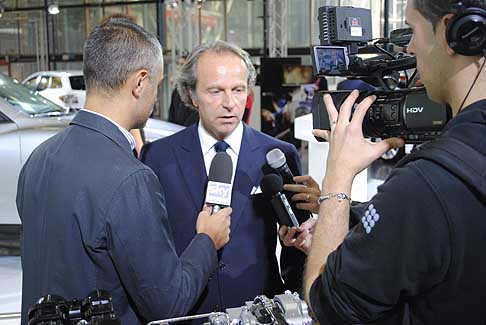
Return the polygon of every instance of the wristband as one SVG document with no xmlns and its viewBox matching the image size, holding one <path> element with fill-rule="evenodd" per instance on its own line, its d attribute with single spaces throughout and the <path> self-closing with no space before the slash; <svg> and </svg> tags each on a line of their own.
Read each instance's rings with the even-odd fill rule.
<svg viewBox="0 0 486 325">
<path fill-rule="evenodd" d="M 338 202 L 345 200 L 351 201 L 351 199 L 346 193 L 340 192 L 338 193 L 330 193 L 320 196 L 317 200 L 318 205 L 320 205 L 323 201 L 334 198 L 337 198 Z"/>
</svg>

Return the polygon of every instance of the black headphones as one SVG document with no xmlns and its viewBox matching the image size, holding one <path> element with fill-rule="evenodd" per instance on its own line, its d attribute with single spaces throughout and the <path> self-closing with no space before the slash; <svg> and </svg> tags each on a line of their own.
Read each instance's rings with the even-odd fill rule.
<svg viewBox="0 0 486 325">
<path fill-rule="evenodd" d="M 471 4 L 463 4 L 468 1 L 454 1 L 454 5 L 457 11 L 454 17 L 448 23 L 446 29 L 446 37 L 449 47 L 453 49 L 456 53 L 467 56 L 471 56 L 486 55 L 486 10 Z"/>
</svg>

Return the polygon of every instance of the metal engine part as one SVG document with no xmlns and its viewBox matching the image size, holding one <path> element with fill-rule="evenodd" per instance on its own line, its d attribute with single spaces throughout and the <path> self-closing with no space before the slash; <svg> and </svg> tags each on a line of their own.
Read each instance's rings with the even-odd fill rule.
<svg viewBox="0 0 486 325">
<path fill-rule="evenodd" d="M 283 294 L 277 295 L 272 299 L 262 295 L 258 296 L 252 301 L 246 302 L 244 306 L 226 309 L 226 312 L 217 312 L 206 314 L 174 318 L 149 322 L 149 325 L 166 325 L 182 321 L 203 318 L 208 318 L 208 325 L 298 325 L 309 325 L 314 323 L 309 314 L 308 306 L 305 301 L 301 300 L 298 294 L 287 291 Z"/>
</svg>

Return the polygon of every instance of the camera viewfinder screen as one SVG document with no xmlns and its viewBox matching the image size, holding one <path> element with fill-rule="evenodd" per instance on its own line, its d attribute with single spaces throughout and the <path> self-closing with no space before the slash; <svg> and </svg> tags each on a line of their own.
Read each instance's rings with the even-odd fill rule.
<svg viewBox="0 0 486 325">
<path fill-rule="evenodd" d="M 347 70 L 345 54 L 345 49 L 340 47 L 315 47 L 316 62 L 318 63 L 319 71 L 329 71 L 336 70 L 340 71 Z"/>
</svg>

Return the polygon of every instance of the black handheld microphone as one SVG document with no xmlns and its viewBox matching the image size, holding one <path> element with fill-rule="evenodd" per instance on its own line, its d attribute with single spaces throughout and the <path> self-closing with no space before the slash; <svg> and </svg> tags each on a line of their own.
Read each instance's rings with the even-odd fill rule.
<svg viewBox="0 0 486 325">
<path fill-rule="evenodd" d="M 266 157 L 267 164 L 272 168 L 278 172 L 278 173 L 283 179 L 284 184 L 297 184 L 293 179 L 294 176 L 287 163 L 286 158 L 283 152 L 279 148 L 275 148 L 267 152 Z M 291 201 L 290 204 L 294 208 L 297 218 L 301 223 L 312 217 L 310 213 L 307 211 L 296 208 L 295 202 Z M 286 192 L 288 196 L 291 193 Z"/>
<path fill-rule="evenodd" d="M 283 188 L 283 182 L 281 177 L 275 174 L 269 174 L 264 176 L 261 182 L 260 186 L 263 193 L 267 196 L 272 198 L 271 201 L 272 206 L 277 216 L 277 222 L 281 225 L 286 225 L 292 227 L 298 227 L 299 224 L 295 215 L 285 195 L 281 193 Z"/>
<path fill-rule="evenodd" d="M 230 206 L 231 202 L 232 186 L 232 182 L 233 167 L 231 157 L 225 152 L 217 152 L 211 163 L 209 171 L 205 202 L 212 207 L 212 214 L 217 213 L 222 208 Z"/>
<path fill-rule="evenodd" d="M 266 160 L 269 166 L 273 168 L 279 172 L 283 179 L 285 184 L 295 184 L 295 181 L 293 179 L 294 176 L 287 164 L 285 155 L 279 148 L 275 148 L 267 152 L 266 156 Z"/>
</svg>

